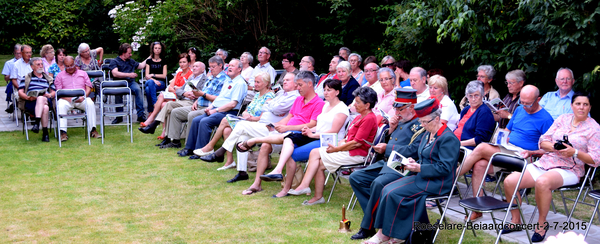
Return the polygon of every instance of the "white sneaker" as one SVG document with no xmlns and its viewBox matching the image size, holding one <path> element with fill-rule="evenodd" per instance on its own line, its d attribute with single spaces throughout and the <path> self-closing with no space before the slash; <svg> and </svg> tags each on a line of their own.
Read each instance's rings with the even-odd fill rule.
<svg viewBox="0 0 600 244">
<path fill-rule="evenodd" d="M 225 170 L 233 168 L 237 168 L 235 167 L 237 166 L 235 162 L 233 162 L 233 163 L 229 165 L 225 165 L 217 169 L 218 171 Z"/>
<path fill-rule="evenodd" d="M 213 152 L 214 154 L 214 150 L 212 150 L 208 152 L 204 152 L 200 149 L 197 149 L 193 151 L 194 154 L 200 156 L 200 157 L 212 154 Z"/>
</svg>

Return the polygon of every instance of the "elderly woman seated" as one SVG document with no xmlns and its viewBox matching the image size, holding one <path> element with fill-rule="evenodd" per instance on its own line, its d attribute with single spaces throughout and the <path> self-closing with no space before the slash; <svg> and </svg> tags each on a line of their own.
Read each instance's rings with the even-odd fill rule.
<svg viewBox="0 0 600 244">
<path fill-rule="evenodd" d="M 426 131 L 421 141 L 418 151 L 420 159 L 418 163 L 410 157 L 404 168 L 409 171 L 408 175 L 385 186 L 382 191 L 374 221 L 374 227 L 380 230 L 365 243 L 401 243 L 408 238 L 414 222 L 427 223 L 429 222 L 425 204 L 428 195 L 448 194 L 452 188 L 456 170 L 457 161 L 459 154 L 459 141 L 449 128 L 441 122 L 439 104 L 436 99 L 428 99 L 416 105 L 415 110 L 421 124 Z"/>
<path fill-rule="evenodd" d="M 442 123 L 446 124 L 450 130 L 454 130 L 457 128 L 457 124 L 459 120 L 459 115 L 456 106 L 449 96 L 448 87 L 447 81 L 445 77 L 438 75 L 434 75 L 430 77 L 428 82 L 430 95 L 436 98 L 440 104 L 440 108 L 442 112 L 441 117 Z"/>
<path fill-rule="evenodd" d="M 350 105 L 354 100 L 353 91 L 360 86 L 356 79 L 352 75 L 351 64 L 347 61 L 342 61 L 337 65 L 336 69 L 336 73 L 338 78 L 342 83 L 342 92 L 340 98 L 346 105 Z"/>
<path fill-rule="evenodd" d="M 484 87 L 482 82 L 476 80 L 468 83 L 465 91 L 469 104 L 461 111 L 459 124 L 454 133 L 461 141 L 461 145 L 469 149 L 473 149 L 482 142 L 489 142 L 495 128 L 495 123 L 493 115 L 491 111 L 487 105 L 483 104 L 483 97 Z M 460 172 L 460 176 L 470 169 L 463 169 L 464 172 Z"/>
<path fill-rule="evenodd" d="M 477 68 L 477 77 L 476 75 L 477 80 L 483 82 L 484 86 L 484 92 L 482 95 L 483 100 L 490 101 L 496 98 L 500 97 L 499 93 L 495 90 L 491 84 L 495 76 L 496 72 L 492 65 L 482 65 Z M 468 99 L 465 95 L 462 99 L 459 105 L 461 110 L 469 104 Z"/>
<path fill-rule="evenodd" d="M 538 227 L 532 237 L 532 242 L 540 242 L 544 240 L 548 229 L 546 219 L 552 199 L 552 191 L 562 186 L 576 184 L 585 173 L 584 165 L 596 167 L 600 164 L 600 125 L 593 119 L 587 116 L 591 109 L 591 97 L 578 92 L 573 95 L 571 106 L 574 114 L 564 114 L 557 118 L 547 132 L 539 138 L 540 148 L 546 152 L 538 161 L 532 164 L 528 164 L 523 176 L 519 189 L 535 187 L 535 199 L 539 210 Z M 506 194 L 512 195 L 521 173 L 514 172 L 504 180 Z M 518 210 L 511 210 L 512 222 L 516 224 L 521 223 Z M 520 229 L 503 229 L 503 235 Z M 557 142 L 566 138 L 570 144 Z"/>
<path fill-rule="evenodd" d="M 362 163 L 367 155 L 370 146 L 366 142 L 372 142 L 375 136 L 377 129 L 377 124 L 376 117 L 372 111 L 378 94 L 372 89 L 367 87 L 360 87 L 353 92 L 355 99 L 355 106 L 357 111 L 360 115 L 355 118 L 349 126 L 348 133 L 346 137 L 339 142 L 337 146 L 330 144 L 326 147 L 322 147 L 312 150 L 309 157 L 308 168 L 300 185 L 294 190 L 290 190 L 289 194 L 293 195 L 310 194 L 311 192 L 309 185 L 313 178 L 315 178 L 315 194 L 313 198 L 302 203 L 304 205 L 309 205 L 320 204 L 325 202 L 323 195 L 325 177 L 324 172 L 325 168 L 330 172 L 336 172 L 340 166 Z"/>
<path fill-rule="evenodd" d="M 265 72 L 259 72 L 255 77 L 255 89 L 258 93 L 242 114 L 242 120 L 259 122 L 262 114 L 262 108 L 265 102 L 272 100 L 275 96 L 275 95 L 270 88 L 271 83 L 269 74 Z M 230 123 L 228 119 L 233 117 L 227 116 L 222 120 L 213 137 L 205 147 L 194 150 L 194 154 L 201 156 L 209 155 L 214 152 L 214 147 L 222 136 L 225 140 L 229 137 L 237 121 L 240 120 L 234 118 Z M 226 154 L 227 159 L 226 164 L 218 170 L 223 170 L 236 167 L 236 165 L 234 161 L 232 152 L 227 151 Z"/>
<path fill-rule="evenodd" d="M 324 95 L 326 102 L 320 114 L 317 118 L 317 122 L 316 126 L 312 128 L 304 127 L 301 133 L 295 132 L 290 133 L 284 136 L 283 143 L 278 163 L 274 170 L 267 174 L 263 175 L 257 174 L 255 181 L 255 185 L 259 180 L 272 181 L 279 181 L 283 179 L 282 171 L 283 167 L 287 165 L 286 172 L 296 172 L 296 161 L 305 161 L 309 159 L 309 155 L 312 150 L 319 147 L 321 133 L 337 133 L 339 139 L 345 135 L 344 124 L 349 115 L 348 107 L 339 99 L 342 90 L 341 81 L 334 79 L 324 81 Z M 288 173 L 286 177 L 285 187 L 274 197 L 282 197 L 286 196 L 292 185 L 294 173 Z"/>
<path fill-rule="evenodd" d="M 383 116 L 381 112 L 391 115 L 395 114 L 393 106 L 396 97 L 396 93 L 394 87 L 394 83 L 396 79 L 395 73 L 389 68 L 380 68 L 377 73 L 377 77 L 381 85 L 383 92 L 377 93 L 377 102 L 373 108 L 373 112 L 376 116 L 378 122 L 382 121 Z M 350 110 L 353 112 L 356 112 L 355 103 L 354 101 L 350 106 Z M 388 123 L 385 120 L 384 123 Z"/>
</svg>

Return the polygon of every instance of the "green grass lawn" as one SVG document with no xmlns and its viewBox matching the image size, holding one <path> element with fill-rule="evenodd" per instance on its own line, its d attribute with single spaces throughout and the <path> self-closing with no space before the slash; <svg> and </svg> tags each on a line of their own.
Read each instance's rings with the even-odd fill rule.
<svg viewBox="0 0 600 244">
<path fill-rule="evenodd" d="M 225 243 L 235 242 L 254 243 L 361 243 L 348 239 L 356 232 L 363 214 L 358 204 L 353 212 L 348 210 L 347 218 L 352 221 L 352 233 L 338 233 L 342 205 L 346 204 L 352 192 L 346 181 L 338 185 L 330 203 L 313 206 L 302 206 L 301 202 L 309 196 L 293 196 L 280 199 L 270 198 L 281 189 L 279 183 L 264 183 L 262 192 L 249 196 L 240 195 L 252 182 L 246 181 L 231 184 L 224 182 L 235 175 L 235 170 L 215 171 L 223 164 L 189 160 L 175 155 L 176 149 L 159 150 L 153 145 L 157 143 L 155 135 L 144 135 L 135 131 L 133 144 L 129 143 L 129 136 L 124 126 L 111 126 L 106 128 L 106 140 L 104 145 L 96 138 L 89 147 L 80 128 L 69 128 L 70 139 L 60 149 L 54 137 L 50 143 L 40 142 L 41 135 L 30 133 L 30 142 L 19 132 L 0 132 L 1 153 L 3 159 L 0 165 L 0 242 L 121 243 L 204 243 L 208 242 Z M 442 231 L 439 243 L 457 243 L 460 231 Z M 467 243 L 492 242 L 493 236 L 481 233 L 475 239 L 471 233 L 466 233 Z M 430 211 L 430 218 L 434 221 L 440 217 Z M 328 183 L 325 194 L 329 194 L 332 183 Z"/>
</svg>

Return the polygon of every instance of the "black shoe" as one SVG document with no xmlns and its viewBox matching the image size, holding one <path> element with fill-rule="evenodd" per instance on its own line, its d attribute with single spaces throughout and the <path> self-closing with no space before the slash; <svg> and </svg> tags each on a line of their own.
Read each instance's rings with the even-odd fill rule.
<svg viewBox="0 0 600 244">
<path fill-rule="evenodd" d="M 39 133 L 39 124 L 35 123 L 37 124 L 34 124 L 31 130 L 33 133 Z"/>
<path fill-rule="evenodd" d="M 283 181 L 283 175 L 281 174 L 264 174 L 260 176 L 260 179 L 266 181 Z"/>
<path fill-rule="evenodd" d="M 375 229 L 367 229 L 360 228 L 360 229 L 357 233 L 352 236 L 351 235 L 351 240 L 358 240 L 370 238 L 372 236 L 376 234 L 376 233 Z"/>
<path fill-rule="evenodd" d="M 5 111 L 6 113 L 10 114 L 14 112 L 14 107 L 12 103 L 11 104 L 10 103 Z"/>
<path fill-rule="evenodd" d="M 200 159 L 200 156 L 197 155 L 193 155 L 188 158 L 189 160 L 193 160 Z"/>
<path fill-rule="evenodd" d="M 248 180 L 249 178 L 250 177 L 246 174 L 242 175 L 239 173 L 231 179 L 226 182 L 228 183 L 232 183 L 243 180 Z"/>
<path fill-rule="evenodd" d="M 49 142 L 49 135 L 48 134 L 44 134 L 42 137 L 42 141 L 45 142 Z"/>
<path fill-rule="evenodd" d="M 505 228 L 503 227 L 501 231 L 501 232 L 503 235 L 506 234 L 518 231 L 522 231 L 523 230 L 520 226 L 518 227 L 517 227 L 513 224 L 508 224 L 504 226 L 507 228 Z"/>
<path fill-rule="evenodd" d="M 118 124 L 122 122 L 123 122 L 123 118 L 122 117 L 118 117 L 114 119 L 111 123 L 112 124 Z"/>
<path fill-rule="evenodd" d="M 164 145 L 160 146 L 160 149 L 173 148 L 181 148 L 183 144 L 179 143 L 170 142 Z"/>
<path fill-rule="evenodd" d="M 141 115 L 143 116 L 138 116 L 137 118 L 137 122 L 141 122 L 139 123 L 144 122 L 147 120 L 147 119 L 145 115 Z"/>
<path fill-rule="evenodd" d="M 200 159 L 206 162 L 223 162 L 224 160 L 224 156 L 218 157 L 214 154 L 216 153 L 211 153 L 211 154 L 204 156 L 200 157 Z"/>
<path fill-rule="evenodd" d="M 155 120 L 150 124 L 148 126 L 141 128 L 143 127 L 138 128 L 138 130 L 145 134 L 154 134 L 155 131 L 158 126 L 159 124 L 160 126 L 160 122 Z"/>
<path fill-rule="evenodd" d="M 167 137 L 165 137 L 160 143 L 155 145 L 155 146 L 160 147 L 167 144 L 171 142 L 171 140 Z"/>
<path fill-rule="evenodd" d="M 546 230 L 543 236 L 536 232 L 535 231 L 531 239 L 532 242 L 542 242 L 544 240 L 547 233 L 547 230 Z"/>
<path fill-rule="evenodd" d="M 181 157 L 185 157 L 188 156 L 193 155 L 193 150 L 190 150 L 185 148 L 181 150 L 176 153 Z"/>
</svg>

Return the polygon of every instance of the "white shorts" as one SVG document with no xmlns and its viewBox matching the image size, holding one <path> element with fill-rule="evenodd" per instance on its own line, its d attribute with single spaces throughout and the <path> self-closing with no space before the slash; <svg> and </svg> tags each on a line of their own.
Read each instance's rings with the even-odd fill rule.
<svg viewBox="0 0 600 244">
<path fill-rule="evenodd" d="M 528 171 L 532 177 L 535 182 L 541 175 L 542 175 L 550 171 L 558 172 L 562 177 L 563 179 L 563 186 L 577 184 L 580 180 L 574 172 L 563 169 L 555 168 L 556 169 L 551 169 L 548 171 L 542 169 L 537 167 L 533 164 L 528 164 L 526 168 L 526 171 Z"/>
</svg>

